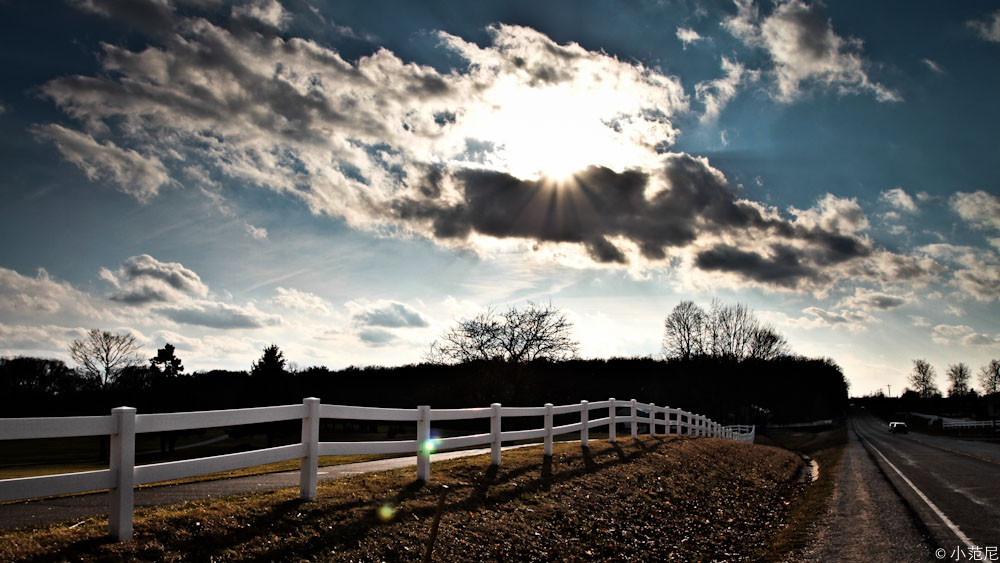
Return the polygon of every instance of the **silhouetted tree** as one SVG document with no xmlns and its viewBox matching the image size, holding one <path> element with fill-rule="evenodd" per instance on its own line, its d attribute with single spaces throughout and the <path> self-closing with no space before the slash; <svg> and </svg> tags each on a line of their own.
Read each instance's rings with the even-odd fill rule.
<svg viewBox="0 0 1000 563">
<path fill-rule="evenodd" d="M 22 396 L 29 394 L 41 396 L 57 396 L 93 387 L 97 383 L 97 379 L 89 379 L 83 374 L 70 368 L 61 360 L 30 357 L 17 357 L 13 358 L 0 358 L 0 387 L 7 398 Z"/>
<path fill-rule="evenodd" d="M 993 359 L 987 364 L 981 367 L 979 375 L 979 382 L 983 390 L 983 394 L 988 394 L 1000 392 L 1000 359 Z"/>
<path fill-rule="evenodd" d="M 971 373 L 968 366 L 960 362 L 960 363 L 949 365 L 946 372 L 949 382 L 948 397 L 958 397 L 968 395 L 970 391 L 969 385 L 971 377 Z"/>
<path fill-rule="evenodd" d="M 741 361 L 749 359 L 770 360 L 789 355 L 790 351 L 786 339 L 771 326 L 762 324 L 744 304 L 725 305 L 715 299 L 712 304 L 711 310 L 707 313 L 691 301 L 683 301 L 669 314 L 664 323 L 663 348 L 666 356 L 677 359 L 689 359 L 693 357 L 704 356 L 728 360 Z"/>
<path fill-rule="evenodd" d="M 175 356 L 175 347 L 167 342 L 163 348 L 157 349 L 157 356 L 149 359 L 151 367 L 163 375 L 169 377 L 174 377 L 180 375 L 184 370 L 181 359 Z"/>
<path fill-rule="evenodd" d="M 704 354 L 703 343 L 706 315 L 700 307 L 691 301 L 681 301 L 664 320 L 664 334 L 662 343 L 665 355 L 669 357 L 687 360 Z"/>
<path fill-rule="evenodd" d="M 141 365 L 142 361 L 138 348 L 135 337 L 130 334 L 122 334 L 92 329 L 88 333 L 86 338 L 74 340 L 69 347 L 71 356 L 87 374 L 98 379 L 103 387 L 108 388 L 121 373 L 124 369 Z"/>
<path fill-rule="evenodd" d="M 925 398 L 941 395 L 935 383 L 936 374 L 934 368 L 926 361 L 921 359 L 917 359 L 913 361 L 913 370 L 909 376 L 909 381 L 918 395 Z"/>
<path fill-rule="evenodd" d="M 252 362 L 251 375 L 255 377 L 272 377 L 285 374 L 286 372 L 285 368 L 286 360 L 277 345 L 273 344 L 264 348 L 262 356 L 258 362 Z"/>
<path fill-rule="evenodd" d="M 501 313 L 492 308 L 469 319 L 460 321 L 457 326 L 445 332 L 439 341 L 432 343 L 426 359 L 435 363 L 455 362 L 460 363 L 482 360 L 496 360 L 514 363 L 529 362 L 535 360 L 566 360 L 577 356 L 578 343 L 571 338 L 572 324 L 560 311 L 551 305 L 540 305 L 529 302 L 522 310 L 512 306 Z"/>
</svg>

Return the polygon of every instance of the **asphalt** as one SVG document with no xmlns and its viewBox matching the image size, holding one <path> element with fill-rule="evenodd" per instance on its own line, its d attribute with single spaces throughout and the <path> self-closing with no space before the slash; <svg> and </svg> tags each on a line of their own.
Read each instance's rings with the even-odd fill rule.
<svg viewBox="0 0 1000 563">
<path fill-rule="evenodd" d="M 228 496 L 237 494 L 299 486 L 299 470 L 261 475 L 173 485 L 138 488 L 134 493 L 134 503 L 136 508 Z M 96 516 L 106 515 L 108 511 L 108 494 L 104 492 L 27 501 L 0 505 L 0 530 L 55 522 L 68 521 L 73 522 Z M 416 466 L 416 456 L 322 467 L 319 471 L 319 481 L 327 481 L 355 474 L 382 471 L 404 467 Z M 478 449 L 436 453 L 431 455 L 431 462 L 483 454 L 488 454 L 490 449 Z"/>
<path fill-rule="evenodd" d="M 891 563 L 903 561 L 911 563 L 934 561 L 932 547 L 902 500 L 881 473 L 856 434 L 850 431 L 840 467 L 835 479 L 835 486 L 828 511 L 820 521 L 813 541 L 805 551 L 794 555 L 793 561 Z M 832 469 L 820 467 L 820 471 Z"/>
<path fill-rule="evenodd" d="M 851 419 L 852 429 L 871 457 L 918 518 L 929 535 L 938 560 L 981 560 L 1000 557 L 1000 445 L 989 442 L 928 435 L 912 432 L 908 434 L 889 434 L 885 423 L 871 415 L 861 413 Z"/>
</svg>

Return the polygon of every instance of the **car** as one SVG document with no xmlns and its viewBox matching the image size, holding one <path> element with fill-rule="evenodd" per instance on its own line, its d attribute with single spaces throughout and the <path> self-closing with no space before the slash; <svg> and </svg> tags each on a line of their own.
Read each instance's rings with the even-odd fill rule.
<svg viewBox="0 0 1000 563">
<path fill-rule="evenodd" d="M 908 433 L 907 423 L 903 422 L 890 422 L 888 428 L 890 433 L 899 433 L 904 434 Z"/>
</svg>

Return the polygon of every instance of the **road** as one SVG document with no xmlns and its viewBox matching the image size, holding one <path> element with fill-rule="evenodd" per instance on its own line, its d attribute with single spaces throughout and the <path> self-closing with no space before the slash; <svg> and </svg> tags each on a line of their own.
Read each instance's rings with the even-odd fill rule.
<svg viewBox="0 0 1000 563">
<path fill-rule="evenodd" d="M 950 561 L 958 553 L 960 560 L 975 560 L 975 550 L 979 549 L 986 560 L 1000 560 L 1000 445 L 980 440 L 967 440 L 914 433 L 906 434 L 889 434 L 885 422 L 861 410 L 851 417 L 851 427 L 878 465 L 924 524 L 939 549 L 938 560 L 942 554 Z"/>
<path fill-rule="evenodd" d="M 903 501 L 884 477 L 856 434 L 850 431 L 839 470 L 835 478 L 835 486 L 828 511 L 818 524 L 812 543 L 802 552 L 791 555 L 787 562 L 834 562 L 896 563 L 902 561 L 909 563 L 934 562 L 932 546 L 926 541 Z M 832 468 L 821 467 L 820 471 L 828 471 Z"/>
</svg>

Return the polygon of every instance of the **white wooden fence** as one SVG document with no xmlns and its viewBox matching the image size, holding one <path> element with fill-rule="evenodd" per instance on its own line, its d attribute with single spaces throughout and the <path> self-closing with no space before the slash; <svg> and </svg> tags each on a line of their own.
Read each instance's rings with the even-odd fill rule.
<svg viewBox="0 0 1000 563">
<path fill-rule="evenodd" d="M 105 470 L 0 480 L 0 502 L 109 489 L 109 533 L 122 542 L 132 537 L 134 486 L 301 458 L 300 494 L 303 499 L 316 500 L 319 455 L 417 453 L 417 480 L 429 481 L 431 452 L 491 444 L 491 464 L 501 464 L 501 443 L 506 441 L 543 439 L 545 455 L 551 456 L 553 436 L 579 432 L 582 445 L 587 447 L 591 428 L 607 427 L 610 442 L 615 442 L 618 423 L 630 426 L 631 436 L 636 438 L 639 424 L 646 424 L 650 434 L 684 435 L 718 437 L 752 443 L 756 430 L 751 426 L 723 426 L 705 417 L 679 409 L 629 401 L 610 400 L 555 406 L 550 403 L 540 407 L 503 407 L 499 402 L 483 408 L 441 409 L 420 406 L 415 409 L 378 408 L 321 404 L 319 398 L 306 398 L 302 404 L 244 409 L 137 415 L 133 407 L 118 407 L 107 416 L 0 419 L 0 440 L 110 435 L 110 464 Z M 217 456 L 135 466 L 135 434 L 265 423 L 301 419 L 301 443 Z M 416 422 L 417 440 L 350 442 L 319 442 L 319 432 L 321 418 L 376 421 Z M 491 432 L 438 439 L 431 436 L 431 422 L 489 418 Z M 543 417 L 543 428 L 525 430 L 501 431 L 502 419 L 528 416 Z M 553 426 L 553 416 L 580 413 L 580 422 Z M 590 412 L 606 409 L 607 416 L 591 420 Z M 628 409 L 628 414 L 619 413 L 619 409 Z"/>
</svg>

